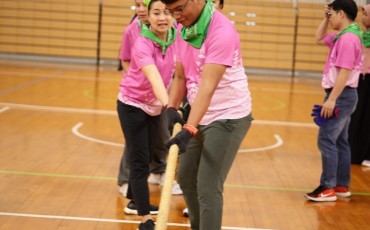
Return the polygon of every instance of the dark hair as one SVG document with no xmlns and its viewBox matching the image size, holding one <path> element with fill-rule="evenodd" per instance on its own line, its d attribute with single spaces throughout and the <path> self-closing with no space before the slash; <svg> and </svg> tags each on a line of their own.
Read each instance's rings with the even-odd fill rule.
<svg viewBox="0 0 370 230">
<path fill-rule="evenodd" d="M 178 1 L 179 0 L 161 0 L 162 2 L 162 3 L 166 4 L 170 4 Z"/>
<path fill-rule="evenodd" d="M 224 6 L 224 0 L 220 0 L 220 5 L 222 10 Z"/>
<path fill-rule="evenodd" d="M 148 9 L 148 14 L 151 8 L 153 3 L 159 1 L 160 1 L 162 0 L 151 0 L 148 5 L 147 7 Z M 163 2 L 164 1 L 162 1 L 162 2 Z"/>
<path fill-rule="evenodd" d="M 329 7 L 335 11 L 338 11 L 343 10 L 349 19 L 353 21 L 356 19 L 358 10 L 357 5 L 354 0 L 336 0 L 334 1 L 328 5 Z"/>
</svg>

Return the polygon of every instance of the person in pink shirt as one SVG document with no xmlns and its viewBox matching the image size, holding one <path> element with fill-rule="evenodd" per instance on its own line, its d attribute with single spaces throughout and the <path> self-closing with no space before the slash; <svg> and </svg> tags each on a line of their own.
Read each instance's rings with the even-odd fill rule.
<svg viewBox="0 0 370 230">
<path fill-rule="evenodd" d="M 180 150 L 178 180 L 187 205 L 192 229 L 211 230 L 221 229 L 223 204 L 223 193 L 224 183 L 238 151 L 239 147 L 250 127 L 253 119 L 252 114 L 251 96 L 248 86 L 248 80 L 243 66 L 239 35 L 230 20 L 215 8 L 212 1 L 196 0 L 162 0 L 176 21 L 182 25 L 181 36 L 177 44 L 175 77 L 171 85 L 169 102 L 166 110 L 168 117 L 170 130 L 176 122 L 184 124 L 182 130 L 166 144 L 168 148 L 173 144 L 177 144 Z M 191 106 L 191 110 L 186 124 L 176 112 L 185 94 Z"/>
<path fill-rule="evenodd" d="M 351 148 L 351 160 L 352 164 L 360 164 L 364 167 L 370 167 L 370 3 L 362 7 L 362 23 L 366 29 L 363 33 L 363 68 L 361 76 L 360 74 L 359 84 L 357 89 L 358 97 L 358 101 L 355 112 L 352 114 L 349 129 L 349 141 Z"/>
<path fill-rule="evenodd" d="M 322 172 L 319 186 L 311 192 L 304 195 L 308 200 L 320 202 L 337 200 L 337 196 L 344 197 L 352 196 L 349 189 L 350 183 L 350 177 L 351 155 L 350 146 L 348 142 L 348 131 L 352 113 L 355 109 L 358 98 L 356 90 L 362 66 L 362 46 L 361 42 L 362 34 L 361 28 L 354 22 L 358 11 L 356 3 L 352 0 L 336 0 L 325 7 L 325 15 L 323 20 L 319 26 L 316 33 L 316 40 L 325 44 L 330 48 L 323 74 L 322 81 L 322 86 L 325 90 L 326 94 L 322 106 L 318 106 L 317 117 L 322 121 L 326 121 L 319 124 L 318 146 L 321 153 L 322 165 Z M 333 33 L 327 33 L 329 25 L 339 32 Z"/>
<path fill-rule="evenodd" d="M 168 94 L 167 92 L 175 70 L 175 48 L 176 30 L 173 26 L 173 20 L 169 11 L 165 9 L 165 5 L 160 0 L 152 0 L 148 5 L 148 12 L 150 25 L 142 25 L 141 34 L 136 40 L 132 48 L 129 69 L 123 77 L 119 86 L 119 90 L 117 104 L 117 110 L 121 126 L 126 142 L 128 167 L 130 171 L 129 182 L 127 194 L 127 198 L 131 200 L 125 209 L 125 213 L 135 212 L 142 217 L 142 222 L 139 226 L 139 230 L 154 230 L 154 224 L 151 214 L 158 214 L 158 207 L 150 205 L 149 198 L 148 178 L 150 171 L 149 166 L 153 156 L 158 134 L 161 128 L 160 121 L 160 115 L 165 105 L 168 105 Z"/>
<path fill-rule="evenodd" d="M 125 28 L 121 43 L 120 58 L 123 69 L 123 77 L 129 69 L 131 58 L 131 51 L 137 39 L 140 35 L 142 26 L 149 23 L 148 16 L 148 10 L 146 1 L 142 0 L 135 0 L 135 13 L 136 17 L 134 17 L 131 23 Z M 162 127 L 160 131 L 151 163 L 150 168 L 151 173 L 148 179 L 148 182 L 154 184 L 160 184 L 162 183 L 166 165 L 166 161 L 168 153 L 164 145 L 165 142 L 170 139 L 170 134 L 167 128 L 167 121 L 165 113 L 161 113 L 161 123 Z M 129 177 L 129 171 L 127 165 L 127 148 L 125 148 L 120 162 L 117 183 L 119 187 L 119 191 L 123 196 L 127 196 L 127 192 Z M 172 189 L 172 195 L 181 195 L 182 192 L 178 184 L 175 182 Z M 134 211 L 126 214 L 135 214 L 138 212 Z"/>
</svg>

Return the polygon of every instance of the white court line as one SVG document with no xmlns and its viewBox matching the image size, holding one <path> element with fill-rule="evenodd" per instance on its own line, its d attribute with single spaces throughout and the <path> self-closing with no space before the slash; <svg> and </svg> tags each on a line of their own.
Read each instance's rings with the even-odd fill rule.
<svg viewBox="0 0 370 230">
<path fill-rule="evenodd" d="M 47 111 L 68 112 L 96 114 L 107 115 L 117 115 L 117 112 L 115 111 L 104 110 L 84 109 L 73 108 L 59 107 L 41 106 L 35 105 L 15 104 L 11 103 L 1 103 L 0 101 L 0 105 L 10 107 L 23 109 L 40 110 Z M 301 127 L 305 127 L 316 128 L 317 126 L 311 123 L 295 122 L 274 121 L 258 120 L 253 120 L 252 125 L 258 124 L 263 125 L 271 125 L 284 126 Z"/>
<path fill-rule="evenodd" d="M 83 125 L 84 124 L 83 122 L 79 122 L 73 127 L 72 128 L 72 133 L 81 138 L 86 140 L 98 143 L 115 146 L 119 147 L 123 147 L 126 145 L 117 143 L 100 140 L 95 138 L 89 137 L 85 135 L 80 133 L 79 130 Z M 277 142 L 276 143 L 269 146 L 257 148 L 247 149 L 239 149 L 238 152 L 253 152 L 264 151 L 272 149 L 277 148 L 283 145 L 284 141 L 282 139 L 279 135 L 275 134 L 274 136 Z"/>
<path fill-rule="evenodd" d="M 94 114 L 109 115 L 117 115 L 117 112 L 115 111 L 102 110 L 86 109 L 71 108 L 61 107 L 42 106 L 34 105 L 19 104 L 7 103 L 1 103 L 0 101 L 0 105 L 17 108 L 21 109 L 40 110 L 44 111 L 63 112 L 82 113 Z"/>
<path fill-rule="evenodd" d="M 4 112 L 10 109 L 10 107 L 5 107 L 0 109 L 0 113 Z"/>
<path fill-rule="evenodd" d="M 254 152 L 270 150 L 276 148 L 277 148 L 283 145 L 284 142 L 280 136 L 276 134 L 274 134 L 274 136 L 277 141 L 275 144 L 269 146 L 257 148 L 247 149 L 239 149 L 238 152 Z"/>
<path fill-rule="evenodd" d="M 79 130 L 80 127 L 84 125 L 82 124 L 84 123 L 80 122 L 73 127 L 72 128 L 72 133 L 81 138 L 86 140 L 98 143 L 109 145 L 120 147 L 124 147 L 125 145 L 123 144 L 115 143 L 101 140 L 89 137 L 80 133 Z"/>
<path fill-rule="evenodd" d="M 22 213 L 1 212 L 0 211 L 0 215 L 5 216 L 28 217 L 31 218 L 56 219 L 71 220 L 84 221 L 105 222 L 117 223 L 138 224 L 140 223 L 140 221 L 122 220 L 115 219 L 95 218 L 80 217 L 66 216 L 46 215 L 31 214 L 23 213 Z M 267 230 L 269 229 L 253 228 L 232 227 L 223 226 L 222 229 L 231 230 Z M 167 223 L 168 226 L 189 227 L 191 226 L 188 224 L 172 223 Z"/>
</svg>

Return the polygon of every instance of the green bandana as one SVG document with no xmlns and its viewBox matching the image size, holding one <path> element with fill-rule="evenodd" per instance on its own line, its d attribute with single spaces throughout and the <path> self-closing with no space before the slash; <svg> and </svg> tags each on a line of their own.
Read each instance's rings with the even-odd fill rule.
<svg viewBox="0 0 370 230">
<path fill-rule="evenodd" d="M 207 2 L 198 21 L 193 25 L 189 27 L 183 27 L 181 32 L 182 38 L 194 47 L 199 49 L 202 45 L 207 35 L 208 29 L 212 16 L 215 11 L 214 5 L 211 1 L 207 1 Z"/>
<path fill-rule="evenodd" d="M 165 54 L 168 47 L 169 46 L 175 41 L 176 36 L 176 32 L 175 28 L 171 26 L 167 33 L 167 37 L 166 41 L 163 41 L 158 38 L 150 29 L 150 25 L 148 24 L 144 24 L 141 28 L 141 35 L 155 42 L 159 45 L 161 46 L 163 55 Z"/>
<path fill-rule="evenodd" d="M 353 23 L 343 30 L 338 34 L 334 37 L 333 42 L 334 44 L 338 38 L 339 39 L 343 34 L 344 34 L 348 32 L 353 33 L 356 35 L 362 40 L 362 33 L 363 33 L 361 29 L 358 25 L 357 23 Z"/>
<path fill-rule="evenodd" d="M 370 46 L 370 31 L 367 31 L 363 32 L 363 38 L 362 36 L 363 40 L 363 43 L 365 47 L 369 48 Z"/>
</svg>

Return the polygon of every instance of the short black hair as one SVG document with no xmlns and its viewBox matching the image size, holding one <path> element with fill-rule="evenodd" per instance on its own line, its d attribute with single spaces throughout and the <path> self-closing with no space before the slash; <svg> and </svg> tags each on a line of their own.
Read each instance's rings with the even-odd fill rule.
<svg viewBox="0 0 370 230">
<path fill-rule="evenodd" d="M 179 0 L 161 0 L 162 2 L 162 3 L 166 4 L 170 4 L 178 1 Z"/>
<path fill-rule="evenodd" d="M 152 4 L 155 2 L 160 1 L 162 0 L 151 0 L 148 5 L 147 8 L 148 6 L 148 11 L 150 11 L 152 7 Z"/>
<path fill-rule="evenodd" d="M 220 0 L 220 5 L 222 10 L 224 6 L 224 0 Z"/>
<path fill-rule="evenodd" d="M 352 0 L 336 0 L 334 1 L 328 5 L 329 7 L 335 11 L 338 11 L 343 10 L 349 19 L 353 21 L 355 20 L 357 16 L 358 10 L 357 4 Z"/>
</svg>

